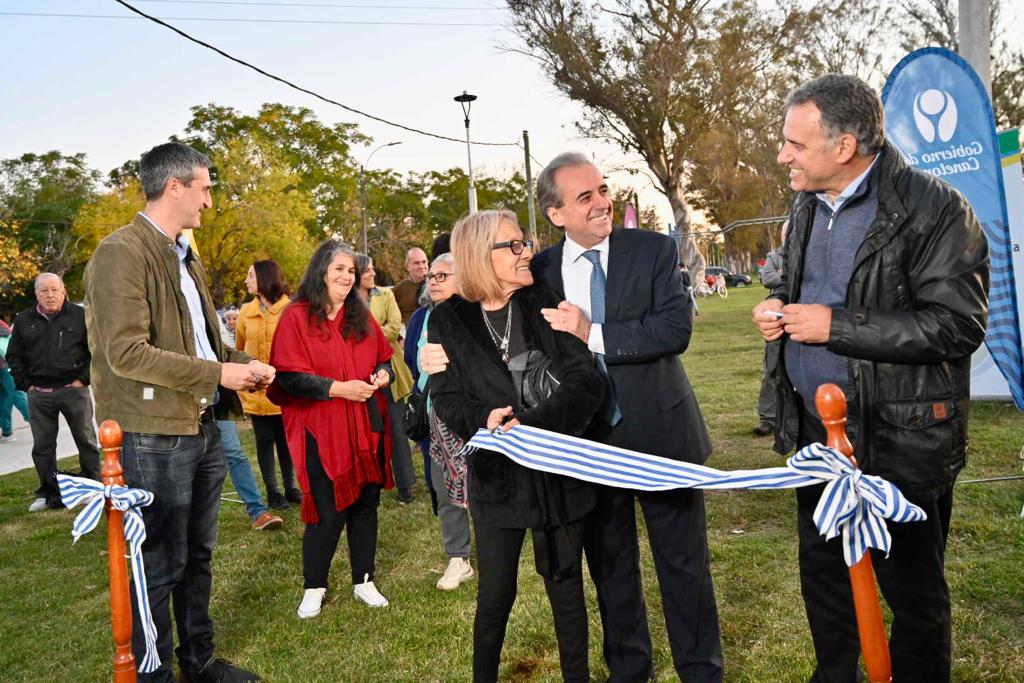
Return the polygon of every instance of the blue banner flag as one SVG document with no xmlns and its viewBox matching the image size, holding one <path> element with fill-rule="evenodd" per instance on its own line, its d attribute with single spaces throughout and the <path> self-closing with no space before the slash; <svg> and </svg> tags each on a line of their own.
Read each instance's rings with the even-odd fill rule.
<svg viewBox="0 0 1024 683">
<path fill-rule="evenodd" d="M 1020 326 L 1000 154 L 992 108 L 984 87 L 974 70 L 958 55 L 946 49 L 929 47 L 914 51 L 902 59 L 889 75 L 882 92 L 886 121 L 886 136 L 903 154 L 910 164 L 943 180 L 961 192 L 970 203 L 987 237 L 990 250 L 991 280 L 989 295 L 989 318 L 985 344 L 1005 379 L 1018 409 L 1024 410 L 1024 375 Z"/>
</svg>

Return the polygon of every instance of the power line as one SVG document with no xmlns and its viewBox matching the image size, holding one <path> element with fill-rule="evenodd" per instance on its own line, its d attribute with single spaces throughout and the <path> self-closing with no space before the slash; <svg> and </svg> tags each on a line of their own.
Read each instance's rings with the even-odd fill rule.
<svg viewBox="0 0 1024 683">
<path fill-rule="evenodd" d="M 452 22 L 421 22 L 411 21 L 407 22 L 389 21 L 354 20 L 313 20 L 291 19 L 237 18 L 197 17 L 164 17 L 170 21 L 180 21 L 230 23 L 304 24 L 309 25 L 371 25 L 449 27 L 501 27 L 501 24 L 487 23 Z M 147 15 L 136 17 L 121 15 L 76 14 L 68 13 L 43 13 L 0 11 L 1 16 L 16 16 L 62 18 L 126 19 L 134 20 L 144 18 L 163 23 L 160 19 Z M 138 11 L 125 4 L 133 11 Z"/>
<path fill-rule="evenodd" d="M 464 144 L 465 140 L 433 133 L 390 121 L 349 106 L 308 89 L 295 84 L 288 80 L 270 73 L 250 63 L 231 55 L 223 50 L 196 38 L 176 27 L 160 19 L 147 14 L 129 4 L 123 0 L 114 0 L 119 4 L 133 12 L 170 30 L 190 41 L 215 52 L 223 57 L 293 89 L 325 102 L 339 107 L 345 110 L 381 123 L 413 133 L 442 140 Z M 519 142 L 507 142 L 503 143 L 475 141 L 471 144 L 483 146 L 518 146 Z"/>
<path fill-rule="evenodd" d="M 499 11 L 505 9 L 500 7 L 478 6 L 450 6 L 410 5 L 380 5 L 298 2 L 279 2 L 248 0 L 135 0 L 139 2 L 148 2 L 195 5 L 259 6 L 278 7 L 364 9 L 387 10 L 457 11 Z"/>
</svg>

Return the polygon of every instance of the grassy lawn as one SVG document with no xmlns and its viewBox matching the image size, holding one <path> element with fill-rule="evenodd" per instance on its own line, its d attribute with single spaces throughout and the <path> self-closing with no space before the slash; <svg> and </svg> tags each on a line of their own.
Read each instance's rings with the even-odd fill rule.
<svg viewBox="0 0 1024 683">
<path fill-rule="evenodd" d="M 279 532 L 252 532 L 241 504 L 222 505 L 219 545 L 214 560 L 213 612 L 219 654 L 249 667 L 270 681 L 468 681 L 475 583 L 448 594 L 433 588 L 446 563 L 428 497 L 421 483 L 414 504 L 401 508 L 389 493 L 381 504 L 377 583 L 392 605 L 386 609 L 372 610 L 352 599 L 344 541 L 333 568 L 331 588 L 321 617 L 301 622 L 294 614 L 302 593 L 300 548 L 302 527 L 295 509 L 285 514 L 286 526 Z M 26 471 L 0 478 L 0 578 L 3 618 L 0 622 L 0 681 L 97 681 L 109 679 L 111 655 L 104 527 L 71 546 L 71 512 L 28 513 L 35 473 Z M 728 681 L 805 681 L 813 668 L 813 658 L 797 580 L 794 496 L 791 492 L 708 493 L 709 532 L 722 625 Z M 1024 681 L 1024 520 L 1018 517 L 1024 498 L 1024 481 L 958 486 L 947 556 L 947 573 L 953 596 L 954 681 Z M 704 299 L 685 361 L 717 446 L 709 465 L 725 469 L 765 467 L 780 464 L 767 439 L 753 438 L 762 348 L 749 321 L 749 311 L 765 290 L 755 287 L 731 291 L 728 299 Z M 523 551 L 519 597 L 512 615 L 503 657 L 502 679 L 513 681 L 559 681 L 556 643 L 542 583 L 532 568 L 532 548 Z M 1019 474 L 1024 418 L 1009 404 L 977 403 L 972 406 L 970 464 L 961 479 Z M 659 680 L 675 681 L 650 554 L 644 547 L 645 586 Z M 587 590 L 591 614 L 591 666 L 595 681 L 604 679 L 599 620 L 593 590 Z M 242 426 L 243 445 L 253 453 L 251 432 Z M 78 468 L 73 458 L 63 466 Z"/>
</svg>

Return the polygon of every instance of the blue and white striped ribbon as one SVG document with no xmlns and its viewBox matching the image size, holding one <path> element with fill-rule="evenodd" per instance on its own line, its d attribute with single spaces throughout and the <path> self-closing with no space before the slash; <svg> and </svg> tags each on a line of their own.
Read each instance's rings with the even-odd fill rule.
<svg viewBox="0 0 1024 683">
<path fill-rule="evenodd" d="M 895 485 L 879 477 L 861 473 L 840 452 L 820 444 L 807 446 L 788 459 L 786 466 L 752 470 L 723 471 L 704 466 L 633 451 L 519 424 L 508 432 L 479 430 L 466 445 L 467 451 L 479 449 L 500 452 L 524 467 L 608 486 L 645 491 L 657 491 L 681 488 L 717 489 L 778 489 L 799 487 L 828 482 L 814 514 L 814 520 L 820 533 L 830 539 L 842 533 L 845 560 L 849 567 L 856 564 L 870 546 L 889 554 L 891 539 L 884 520 L 907 522 L 924 520 L 926 516 L 922 509 L 906 500 Z"/>
<path fill-rule="evenodd" d="M 161 663 L 156 646 L 156 630 L 148 598 L 142 546 L 146 538 L 146 530 L 142 516 L 138 508 L 150 505 L 154 497 L 152 493 L 141 489 L 106 485 L 90 479 L 59 474 L 57 476 L 62 501 L 69 509 L 83 503 L 85 507 L 75 518 L 72 530 L 73 542 L 95 529 L 103 512 L 105 499 L 109 498 L 113 507 L 123 512 L 124 535 L 128 546 L 136 598 L 146 645 L 146 652 L 139 667 L 141 674 L 155 671 Z"/>
</svg>

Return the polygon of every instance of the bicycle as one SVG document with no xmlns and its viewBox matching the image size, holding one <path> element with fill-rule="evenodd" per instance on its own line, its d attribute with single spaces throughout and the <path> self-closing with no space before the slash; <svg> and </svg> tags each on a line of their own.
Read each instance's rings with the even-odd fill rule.
<svg viewBox="0 0 1024 683">
<path fill-rule="evenodd" d="M 709 294 L 716 293 L 722 298 L 728 298 L 728 291 L 724 277 L 720 275 L 715 278 L 714 284 L 709 288 Z"/>
</svg>

